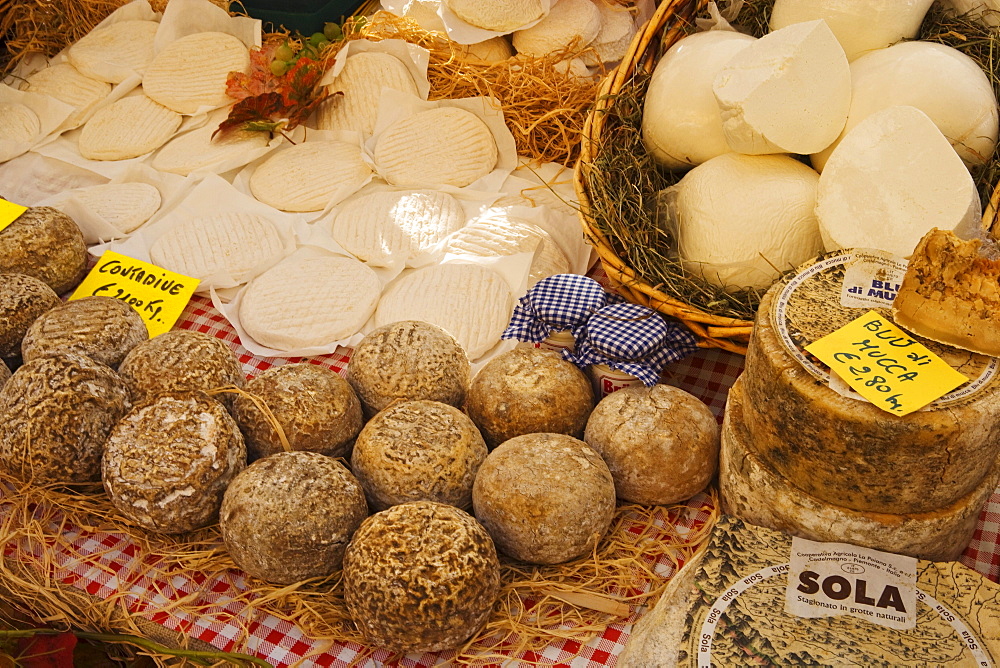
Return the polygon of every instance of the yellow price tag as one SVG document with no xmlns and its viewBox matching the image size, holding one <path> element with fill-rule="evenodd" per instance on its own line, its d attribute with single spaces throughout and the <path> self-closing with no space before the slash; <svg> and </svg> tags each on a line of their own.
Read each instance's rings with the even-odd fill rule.
<svg viewBox="0 0 1000 668">
<path fill-rule="evenodd" d="M 152 338 L 171 329 L 185 308 L 200 281 L 109 250 L 105 252 L 70 297 L 70 300 L 91 296 L 104 296 L 119 299 L 131 305 L 142 317 Z"/>
<path fill-rule="evenodd" d="M 0 231 L 6 228 L 26 211 L 28 207 L 16 204 L 0 198 Z"/>
<path fill-rule="evenodd" d="M 968 381 L 966 377 L 890 321 L 874 311 L 870 311 L 861 317 L 807 346 L 806 350 L 826 364 L 855 390 L 878 407 L 892 414 L 902 416 L 921 408 Z"/>
</svg>

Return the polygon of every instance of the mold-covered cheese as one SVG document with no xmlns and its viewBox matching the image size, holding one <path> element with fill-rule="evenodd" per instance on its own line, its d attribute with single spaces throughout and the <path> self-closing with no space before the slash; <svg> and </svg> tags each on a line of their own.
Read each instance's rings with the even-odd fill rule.
<svg viewBox="0 0 1000 668">
<path fill-rule="evenodd" d="M 22 357 L 25 362 L 54 353 L 79 353 L 115 369 L 134 347 L 147 340 L 149 335 L 144 320 L 134 308 L 121 300 L 100 296 L 91 296 L 61 304 L 37 318 L 28 330 L 22 342 Z"/>
<path fill-rule="evenodd" d="M 25 274 L 43 281 L 58 294 L 63 294 L 76 286 L 86 274 L 88 256 L 82 233 L 76 223 L 67 215 L 51 207 L 31 207 L 0 232 L 0 272 Z"/>
<path fill-rule="evenodd" d="M 16 273 L 0 273 L 0 360 L 15 361 L 20 357 L 22 340 L 35 319 L 62 303 L 57 294 L 43 281 L 28 275 Z"/>
</svg>

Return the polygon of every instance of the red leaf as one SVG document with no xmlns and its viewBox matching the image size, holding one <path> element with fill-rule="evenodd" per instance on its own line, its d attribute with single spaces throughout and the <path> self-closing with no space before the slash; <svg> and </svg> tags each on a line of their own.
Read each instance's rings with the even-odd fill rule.
<svg viewBox="0 0 1000 668">
<path fill-rule="evenodd" d="M 18 665 L 24 668 L 74 668 L 73 652 L 77 642 L 76 636 L 70 632 L 65 632 L 54 635 L 40 634 L 18 639 Z"/>
<path fill-rule="evenodd" d="M 279 44 L 273 43 L 260 48 L 254 48 L 250 50 L 250 70 L 248 75 L 242 72 L 230 72 L 228 76 L 226 94 L 234 99 L 239 100 L 252 96 L 274 91 L 281 83 L 271 75 L 270 66 L 274 52 Z"/>
<path fill-rule="evenodd" d="M 282 113 L 284 109 L 281 95 L 275 91 L 248 97 L 235 104 L 226 120 L 221 123 L 213 136 L 220 132 L 226 132 L 235 128 L 253 129 L 248 127 L 258 123 L 271 123 L 282 120 Z"/>
</svg>

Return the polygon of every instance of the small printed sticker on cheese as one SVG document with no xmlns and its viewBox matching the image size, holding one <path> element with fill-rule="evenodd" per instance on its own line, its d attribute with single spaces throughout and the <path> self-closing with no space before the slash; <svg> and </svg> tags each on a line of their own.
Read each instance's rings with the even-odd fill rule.
<svg viewBox="0 0 1000 668">
<path fill-rule="evenodd" d="M 48 95 L 75 108 L 75 112 L 66 121 L 67 126 L 76 127 L 84 122 L 97 105 L 109 95 L 112 89 L 111 84 L 84 75 L 68 63 L 62 63 L 41 69 L 27 78 L 27 91 Z"/>
<path fill-rule="evenodd" d="M 143 95 L 133 95 L 119 100 L 97 111 L 84 126 L 79 137 L 79 151 L 84 158 L 95 160 L 121 160 L 133 158 L 146 154 L 163 145 L 180 126 L 182 119 L 180 115 Z"/>
<path fill-rule="evenodd" d="M 161 198 L 159 190 L 151 184 L 138 182 L 126 183 L 104 184 L 81 189 L 73 193 L 74 197 L 92 211 L 123 233 L 130 233 L 147 221 L 160 208 Z"/>
<path fill-rule="evenodd" d="M 185 36 L 172 42 L 157 54 L 145 71 L 142 82 L 143 89 L 149 97 L 170 109 L 183 114 L 192 114 L 204 107 L 216 108 L 228 104 L 233 100 L 226 95 L 226 82 L 230 72 L 248 73 L 250 65 L 249 51 L 246 45 L 235 36 L 219 32 L 203 32 Z"/>
<path fill-rule="evenodd" d="M 371 177 L 371 169 L 363 159 L 361 149 L 353 144 L 332 140 L 308 141 L 275 152 L 256 168 L 249 181 L 250 192 L 260 201 L 284 211 L 295 212 L 320 211 L 330 204 L 334 204 L 358 190 Z"/>
<path fill-rule="evenodd" d="M 332 96 L 322 103 L 316 115 L 317 128 L 323 130 L 356 131 L 367 137 L 372 134 L 377 116 L 380 95 L 383 88 L 390 88 L 414 95 L 418 94 L 417 87 L 407 66 L 393 55 L 381 52 L 360 52 L 347 58 L 342 69 L 335 79 L 326 87 Z"/>
<path fill-rule="evenodd" d="M 143 20 L 124 20 L 95 29 L 73 44 L 66 53 L 69 63 L 86 76 L 113 84 L 120 83 L 133 74 L 141 73 L 152 60 L 154 36 L 159 26 L 159 22 Z"/>
</svg>

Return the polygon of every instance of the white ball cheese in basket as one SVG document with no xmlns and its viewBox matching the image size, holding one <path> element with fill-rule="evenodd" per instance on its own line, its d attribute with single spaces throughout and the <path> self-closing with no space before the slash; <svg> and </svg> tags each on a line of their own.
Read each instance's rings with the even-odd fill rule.
<svg viewBox="0 0 1000 668">
<path fill-rule="evenodd" d="M 596 66 L 602 63 L 611 63 L 619 61 L 625 56 L 632 39 L 636 31 L 632 16 L 627 7 L 615 4 L 607 4 L 602 0 L 595 1 L 601 17 L 601 26 L 600 30 L 582 57 L 587 66 Z"/>
<path fill-rule="evenodd" d="M 915 107 L 926 113 L 948 139 L 965 163 L 970 166 L 982 165 L 991 157 L 997 142 L 998 134 L 997 100 L 991 84 L 985 73 L 975 61 L 956 49 L 933 42 L 911 41 L 874 51 L 851 62 L 852 98 L 846 125 L 840 137 L 830 146 L 810 158 L 815 169 L 822 171 L 829 156 L 846 133 L 874 112 L 896 105 L 907 105 Z"/>
<path fill-rule="evenodd" d="M 690 171 L 677 185 L 666 191 L 665 203 L 666 215 L 676 227 L 680 258 L 686 270 L 728 290 L 748 288 L 765 289 L 775 281 L 781 272 L 792 268 L 818 253 L 822 245 L 814 210 L 819 176 L 806 165 L 787 156 L 726 153 L 708 161 Z"/>
<path fill-rule="evenodd" d="M 806 154 L 818 152 L 834 141 L 844 127 L 850 104 L 851 84 L 849 63 L 834 35 L 822 20 L 792 25 L 764 36 L 736 55 L 716 76 L 712 86 L 723 117 L 723 130 L 728 144 L 734 150 L 745 154 L 788 153 Z"/>
<path fill-rule="evenodd" d="M 512 37 L 513 45 L 516 51 L 530 56 L 541 57 L 572 46 L 583 47 L 593 42 L 601 30 L 602 16 L 596 5 L 590 0 L 558 0 L 551 8 L 548 14 L 534 26 L 514 32 Z"/>
<path fill-rule="evenodd" d="M 297 145 L 275 152 L 256 168 L 249 180 L 250 191 L 259 201 L 284 211 L 295 212 L 319 211 L 359 189 L 370 178 L 371 170 L 363 158 L 361 149 L 357 146 L 346 142 L 332 140 L 328 141 L 305 141 Z"/>
<path fill-rule="evenodd" d="M 342 69 L 333 81 L 325 88 L 331 93 L 342 92 L 322 103 L 316 115 L 317 128 L 322 130 L 357 131 L 367 138 L 374 130 L 379 104 L 379 98 L 382 88 L 387 87 L 418 96 L 417 88 L 409 69 L 400 60 L 391 54 L 380 52 L 360 52 L 347 58 Z"/>
<path fill-rule="evenodd" d="M 724 135 L 720 110 L 712 86 L 716 76 L 731 59 L 755 40 L 752 36 L 726 30 L 711 30 L 684 37 L 671 47 L 656 65 L 645 96 L 642 129 L 643 142 L 656 161 L 668 169 L 683 169 L 700 164 L 718 155 L 732 151 Z"/>
<path fill-rule="evenodd" d="M 923 235 L 932 228 L 956 231 L 961 236 L 977 229 L 980 217 L 980 199 L 971 175 L 946 138 L 925 113 L 912 106 L 895 106 L 872 114 L 849 132 L 831 155 L 819 180 L 816 213 L 826 251 L 844 248 L 877 248 L 905 258 L 910 256 Z"/>
<path fill-rule="evenodd" d="M 933 0 L 775 0 L 770 21 L 770 29 L 774 31 L 797 23 L 821 19 L 825 21 L 836 36 L 850 60 L 877 49 L 884 48 L 905 38 L 914 38 Z"/>
</svg>

